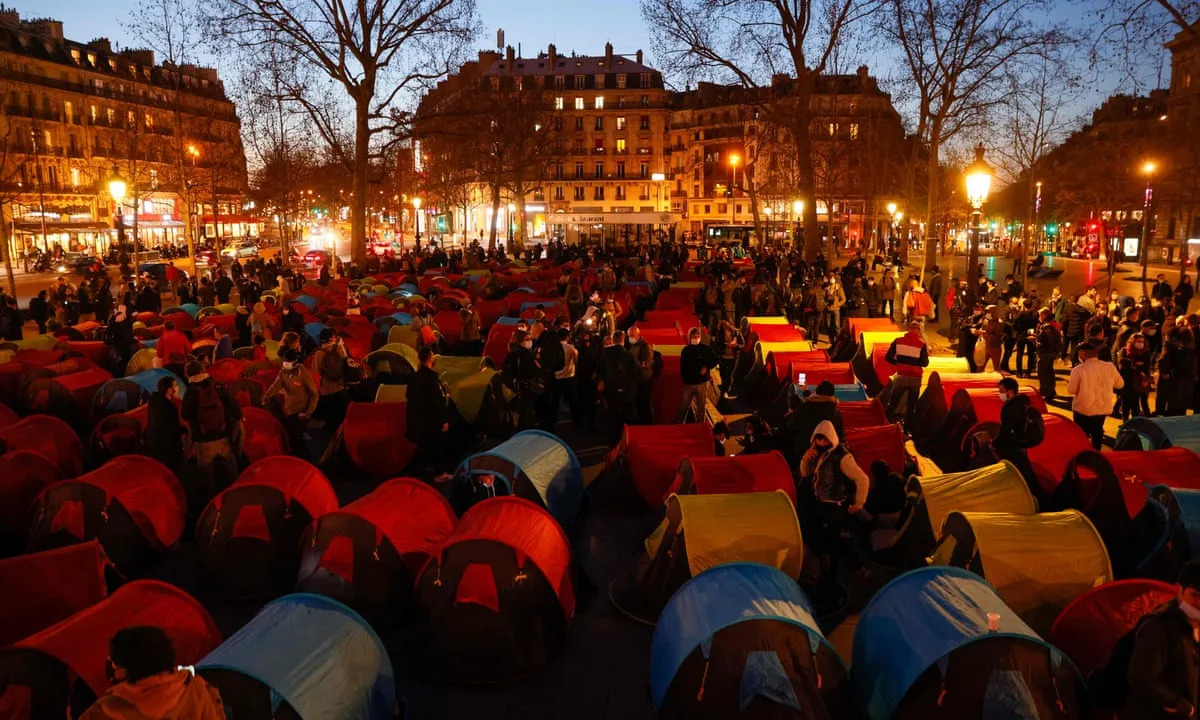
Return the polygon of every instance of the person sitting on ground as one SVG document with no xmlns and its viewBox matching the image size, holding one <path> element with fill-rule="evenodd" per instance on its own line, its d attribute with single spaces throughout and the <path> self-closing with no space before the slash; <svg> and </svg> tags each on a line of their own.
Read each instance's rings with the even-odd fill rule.
<svg viewBox="0 0 1200 720">
<path fill-rule="evenodd" d="M 224 720 L 226 716 L 219 692 L 191 669 L 177 667 L 175 651 L 169 638 L 161 628 L 153 626 L 134 626 L 118 630 L 109 642 L 109 656 L 106 662 L 106 672 L 113 685 L 80 716 L 80 720 Z"/>
<path fill-rule="evenodd" d="M 716 457 L 724 457 L 728 454 L 725 447 L 725 442 L 730 438 L 730 432 L 726 421 L 719 421 L 712 426 L 712 434 L 714 442 L 714 453 Z"/>
<path fill-rule="evenodd" d="M 742 440 L 743 454 L 764 454 L 777 449 L 774 433 L 769 424 L 759 415 L 755 414 L 746 419 L 745 432 Z"/>
<path fill-rule="evenodd" d="M 884 460 L 876 460 L 870 465 L 871 486 L 864 507 L 865 511 L 872 519 L 872 529 L 870 540 L 872 550 L 877 551 L 892 547 L 899 538 L 903 516 L 908 504 L 905 479 L 897 472 L 893 472 Z"/>
</svg>

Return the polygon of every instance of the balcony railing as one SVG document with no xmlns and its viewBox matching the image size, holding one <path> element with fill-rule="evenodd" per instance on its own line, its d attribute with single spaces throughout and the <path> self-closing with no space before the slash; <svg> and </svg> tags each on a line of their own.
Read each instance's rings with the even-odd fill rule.
<svg viewBox="0 0 1200 720">
<path fill-rule="evenodd" d="M 604 148 L 592 148 L 592 155 L 606 155 L 606 149 Z"/>
</svg>

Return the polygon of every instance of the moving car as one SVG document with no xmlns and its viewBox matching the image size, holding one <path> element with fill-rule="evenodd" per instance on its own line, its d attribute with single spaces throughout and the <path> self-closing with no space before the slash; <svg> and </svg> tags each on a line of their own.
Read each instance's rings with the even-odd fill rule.
<svg viewBox="0 0 1200 720">
<path fill-rule="evenodd" d="M 259 248 L 257 244 L 252 241 L 247 240 L 243 240 L 229 246 L 220 251 L 221 256 L 232 259 L 236 258 L 238 259 L 252 257 L 259 255 Z"/>
<path fill-rule="evenodd" d="M 320 250 L 314 249 L 307 252 L 303 255 L 302 260 L 305 266 L 309 268 L 319 268 L 325 265 L 333 263 L 330 253 L 325 250 Z"/>
</svg>

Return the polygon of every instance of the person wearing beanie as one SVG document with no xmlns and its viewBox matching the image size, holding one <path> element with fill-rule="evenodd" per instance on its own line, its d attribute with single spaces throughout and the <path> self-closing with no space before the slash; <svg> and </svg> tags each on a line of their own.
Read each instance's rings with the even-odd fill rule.
<svg viewBox="0 0 1200 720">
<path fill-rule="evenodd" d="M 264 405 L 270 406 L 271 401 L 278 397 L 279 401 L 272 409 L 281 417 L 289 438 L 292 455 L 308 460 L 310 456 L 303 436 L 309 420 L 318 405 L 320 395 L 312 375 L 300 360 L 298 353 L 292 350 L 286 350 L 280 355 L 281 371 L 263 397 Z"/>
<path fill-rule="evenodd" d="M 794 465 L 803 457 L 810 447 L 813 434 L 819 424 L 823 422 L 831 423 L 839 439 L 844 442 L 845 433 L 843 419 L 839 410 L 834 386 L 829 380 L 824 380 L 817 385 L 815 391 L 806 397 L 785 420 L 780 445 L 790 465 Z"/>
</svg>

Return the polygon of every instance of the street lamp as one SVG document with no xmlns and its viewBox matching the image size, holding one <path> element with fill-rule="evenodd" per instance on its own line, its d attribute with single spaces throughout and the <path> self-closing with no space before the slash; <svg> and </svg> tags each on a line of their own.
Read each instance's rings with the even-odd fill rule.
<svg viewBox="0 0 1200 720">
<path fill-rule="evenodd" d="M 1142 223 L 1142 235 L 1140 245 L 1142 272 L 1142 284 L 1143 296 L 1147 295 L 1149 240 L 1149 228 L 1151 220 L 1151 210 L 1153 195 L 1153 189 L 1152 185 L 1153 175 L 1157 168 L 1154 161 L 1146 161 L 1141 170 L 1146 176 L 1146 182 Z"/>
<path fill-rule="evenodd" d="M 736 223 L 736 211 L 734 203 L 734 190 L 737 180 L 737 168 L 741 161 L 741 156 L 735 153 L 730 155 L 728 162 L 731 168 L 731 180 L 729 189 L 727 195 L 729 201 L 731 216 L 731 223 Z"/>
<path fill-rule="evenodd" d="M 509 252 L 512 252 L 514 232 L 514 225 L 513 216 L 516 209 L 515 204 L 510 202 L 507 206 L 508 216 L 507 215 L 508 227 L 508 237 L 507 247 Z"/>
<path fill-rule="evenodd" d="M 415 251 L 419 253 L 420 251 L 420 223 L 421 215 L 420 210 L 422 203 L 422 199 L 418 196 L 413 196 L 412 203 L 414 210 L 414 225 Z"/>
<path fill-rule="evenodd" d="M 973 232 L 969 240 L 968 261 L 968 301 L 966 312 L 972 312 L 977 297 L 978 283 L 978 260 L 979 238 L 983 230 L 983 214 L 981 209 L 987 200 L 993 176 L 993 170 L 984 160 L 984 146 L 980 144 L 975 148 L 976 160 L 966 169 L 965 176 L 966 194 L 973 211 Z"/>
<path fill-rule="evenodd" d="M 792 229 L 793 235 L 793 245 L 798 245 L 798 235 L 803 219 L 805 204 L 803 200 L 798 199 L 793 201 L 792 208 L 794 219 L 794 224 Z"/>
<path fill-rule="evenodd" d="M 656 172 L 651 175 L 651 180 L 655 185 L 656 197 L 655 212 L 667 212 L 661 206 L 660 194 L 663 190 L 662 184 L 666 181 L 666 175 L 662 172 Z M 660 221 L 659 226 L 660 243 L 663 235 L 662 223 Z"/>
<path fill-rule="evenodd" d="M 128 188 L 127 182 L 119 173 L 118 166 L 114 164 L 111 175 L 108 181 L 108 189 L 114 204 L 114 226 L 117 232 L 118 247 L 123 255 L 126 251 L 126 242 L 123 215 L 123 201 L 126 196 Z"/>
</svg>

